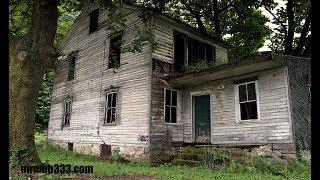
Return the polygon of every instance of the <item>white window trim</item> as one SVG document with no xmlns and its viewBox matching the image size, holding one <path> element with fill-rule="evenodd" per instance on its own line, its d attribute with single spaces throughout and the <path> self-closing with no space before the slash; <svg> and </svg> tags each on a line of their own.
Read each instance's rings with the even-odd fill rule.
<svg viewBox="0 0 320 180">
<path fill-rule="evenodd" d="M 238 84 L 235 85 L 235 107 L 236 119 L 236 123 L 247 122 L 254 122 L 261 121 L 260 112 L 259 92 L 258 89 L 258 80 L 254 80 L 256 81 L 252 81 Z M 239 99 L 239 88 L 237 88 L 241 85 L 249 84 L 251 83 L 255 83 L 256 98 L 257 106 L 257 119 L 255 119 L 241 120 L 241 115 Z"/>
<path fill-rule="evenodd" d="M 163 115 L 164 119 L 164 123 L 170 125 L 178 125 L 179 123 L 179 117 L 180 119 L 179 113 L 180 109 L 179 108 L 179 91 L 171 88 L 164 88 L 164 107 L 163 105 L 164 113 Z M 165 105 L 166 101 L 165 103 L 166 99 L 166 90 L 175 91 L 177 94 L 177 105 L 175 106 L 169 106 L 172 107 L 176 107 L 176 121 L 175 123 L 171 122 L 166 122 L 165 119 L 166 109 L 165 111 L 166 103 Z M 170 119 L 171 117 L 171 110 L 170 112 Z M 171 95 L 171 101 L 172 99 L 172 93 Z"/>
<path fill-rule="evenodd" d="M 118 97 L 118 91 L 116 90 L 111 90 L 113 91 L 109 91 L 105 93 L 106 102 L 104 108 L 104 114 L 103 125 L 114 125 L 116 124 L 117 116 L 117 111 L 118 107 L 117 109 L 118 103 L 117 99 Z M 108 101 L 108 95 L 111 94 L 116 94 L 116 106 L 114 107 L 115 111 L 115 121 L 113 122 L 108 123 L 107 120 Z"/>
</svg>

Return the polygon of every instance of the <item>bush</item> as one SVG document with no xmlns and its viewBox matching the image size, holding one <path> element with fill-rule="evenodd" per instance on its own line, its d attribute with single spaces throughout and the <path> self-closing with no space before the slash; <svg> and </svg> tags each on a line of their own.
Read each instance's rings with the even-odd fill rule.
<svg viewBox="0 0 320 180">
<path fill-rule="evenodd" d="M 125 158 L 121 155 L 120 150 L 119 148 L 115 148 L 114 150 L 113 148 L 110 159 L 112 162 L 126 163 L 131 162 Z"/>
<path fill-rule="evenodd" d="M 259 171 L 263 173 L 269 173 L 275 175 L 283 175 L 283 176 L 287 175 L 287 167 L 285 163 L 281 162 L 278 158 L 274 157 L 269 158 L 263 157 L 259 157 L 259 156 L 254 158 L 252 164 L 255 170 Z"/>
<path fill-rule="evenodd" d="M 205 148 L 203 153 L 203 157 L 202 164 L 205 166 L 211 168 L 209 169 L 214 169 L 218 166 L 216 165 L 220 166 L 223 164 L 224 164 L 229 161 L 229 157 L 227 152 L 225 149 L 215 148 Z"/>
</svg>

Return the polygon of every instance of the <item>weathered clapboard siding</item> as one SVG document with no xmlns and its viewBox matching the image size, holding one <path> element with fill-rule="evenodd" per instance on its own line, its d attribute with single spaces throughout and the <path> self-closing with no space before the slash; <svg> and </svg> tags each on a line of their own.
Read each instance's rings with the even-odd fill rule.
<svg viewBox="0 0 320 180">
<path fill-rule="evenodd" d="M 210 44 L 216 48 L 216 55 L 217 63 L 224 63 L 228 62 L 228 50 L 225 48 L 208 40 L 208 38 L 202 37 L 195 33 L 191 31 L 185 26 L 174 21 L 163 18 L 165 17 L 155 16 L 153 19 L 153 28 L 155 33 L 155 37 L 158 43 L 159 47 L 157 50 L 154 50 L 152 56 L 156 59 L 162 60 L 169 63 L 173 63 L 173 59 L 174 55 L 173 50 L 173 44 L 174 40 L 173 35 L 173 30 L 177 30 L 178 31 L 186 34 L 189 36 L 199 40 Z"/>
<path fill-rule="evenodd" d="M 79 16 L 65 39 L 60 46 L 61 55 L 68 55 L 71 51 L 79 50 L 76 61 L 75 78 L 71 81 L 67 81 L 68 62 L 65 56 L 58 62 L 54 79 L 54 83 L 50 116 L 48 134 L 48 139 L 55 141 L 79 143 L 100 144 L 104 142 L 110 145 L 117 146 L 144 147 L 146 143 L 138 139 L 141 136 L 147 136 L 149 132 L 149 113 L 150 106 L 149 102 L 150 92 L 151 50 L 148 45 L 144 45 L 141 53 L 122 53 L 120 59 L 121 66 L 117 69 L 108 69 L 109 43 L 109 33 L 105 26 L 107 26 L 106 11 L 101 9 L 99 13 L 99 30 L 93 33 L 89 34 L 89 18 L 88 14 L 94 9 L 100 7 L 96 4 L 89 4 L 82 12 Z M 117 116 L 116 125 L 103 125 L 104 113 L 104 108 L 106 99 L 104 90 L 109 89 L 111 85 L 114 87 L 119 87 L 117 102 Z M 138 16 L 139 11 L 134 11 L 130 8 L 124 8 L 121 10 L 127 21 L 127 27 L 123 33 L 123 39 L 128 43 L 134 38 L 134 25 L 144 26 L 143 22 Z M 73 96 L 71 120 L 69 127 L 61 128 L 63 112 L 63 102 L 67 95 Z"/>
<path fill-rule="evenodd" d="M 296 146 L 298 150 L 310 150 L 311 146 L 311 96 L 309 89 L 311 85 L 311 58 L 305 58 L 286 55 L 273 54 L 273 57 L 283 64 L 287 69 L 289 89 L 288 95 L 290 96 L 290 101 L 289 105 L 291 106 L 292 124 L 293 122 L 295 140 Z"/>
<path fill-rule="evenodd" d="M 235 87 L 232 80 L 222 80 L 214 82 L 210 84 L 200 85 L 196 87 L 188 87 L 182 90 L 183 97 L 182 100 L 182 116 L 184 127 L 183 136 L 184 138 L 184 142 L 193 142 L 191 106 L 191 94 L 199 92 L 200 93 L 207 93 L 211 95 L 211 119 L 212 123 L 211 132 L 211 143 L 215 144 L 246 143 L 259 143 L 264 142 L 268 143 L 283 142 L 293 142 L 291 121 L 289 111 L 286 80 L 287 77 L 283 67 L 264 71 L 254 74 L 258 76 L 258 87 L 259 95 L 260 113 L 261 121 L 244 122 L 236 123 L 235 102 Z M 221 93 L 217 91 L 217 85 L 224 85 L 224 89 Z"/>
</svg>

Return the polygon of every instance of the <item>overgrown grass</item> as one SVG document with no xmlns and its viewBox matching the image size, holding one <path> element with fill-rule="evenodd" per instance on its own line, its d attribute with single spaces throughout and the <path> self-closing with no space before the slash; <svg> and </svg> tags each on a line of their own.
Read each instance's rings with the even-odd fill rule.
<svg viewBox="0 0 320 180">
<path fill-rule="evenodd" d="M 50 164 L 59 164 L 82 165 L 86 166 L 90 165 L 93 166 L 94 173 L 87 175 L 95 177 L 115 176 L 128 175 L 135 175 L 152 176 L 158 179 L 232 179 L 242 180 L 257 179 L 264 179 L 268 180 L 273 179 L 310 179 L 310 164 L 294 162 L 280 168 L 285 168 L 285 173 L 281 175 L 276 175 L 268 169 L 274 164 L 265 163 L 263 160 L 258 162 L 256 166 L 261 168 L 257 168 L 254 166 L 250 168 L 244 168 L 246 167 L 239 168 L 240 164 L 238 163 L 234 163 L 219 170 L 213 171 L 207 168 L 203 167 L 174 166 L 169 164 L 152 167 L 146 163 L 129 163 L 125 164 L 115 163 L 109 163 L 92 156 L 80 154 L 62 149 L 58 147 L 49 144 L 41 140 L 41 136 L 38 136 L 36 141 L 38 145 L 38 150 L 41 160 Z"/>
</svg>

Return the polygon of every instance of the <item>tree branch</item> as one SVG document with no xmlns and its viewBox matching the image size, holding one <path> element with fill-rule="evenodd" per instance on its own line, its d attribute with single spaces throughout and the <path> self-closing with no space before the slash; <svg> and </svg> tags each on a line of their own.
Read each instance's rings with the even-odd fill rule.
<svg viewBox="0 0 320 180">
<path fill-rule="evenodd" d="M 206 32 L 206 29 L 201 20 L 200 12 L 193 9 L 192 8 L 191 6 L 187 4 L 186 0 L 181 0 L 181 2 L 187 9 L 196 20 L 196 21 L 198 25 L 199 30 L 204 31 L 202 32 Z"/>
<path fill-rule="evenodd" d="M 299 40 L 296 48 L 294 52 L 294 55 L 301 55 L 303 48 L 304 47 L 307 40 L 307 35 L 309 31 L 309 29 L 311 22 L 311 8 L 309 8 L 309 12 L 304 24 L 302 30 L 300 34 Z"/>
</svg>

